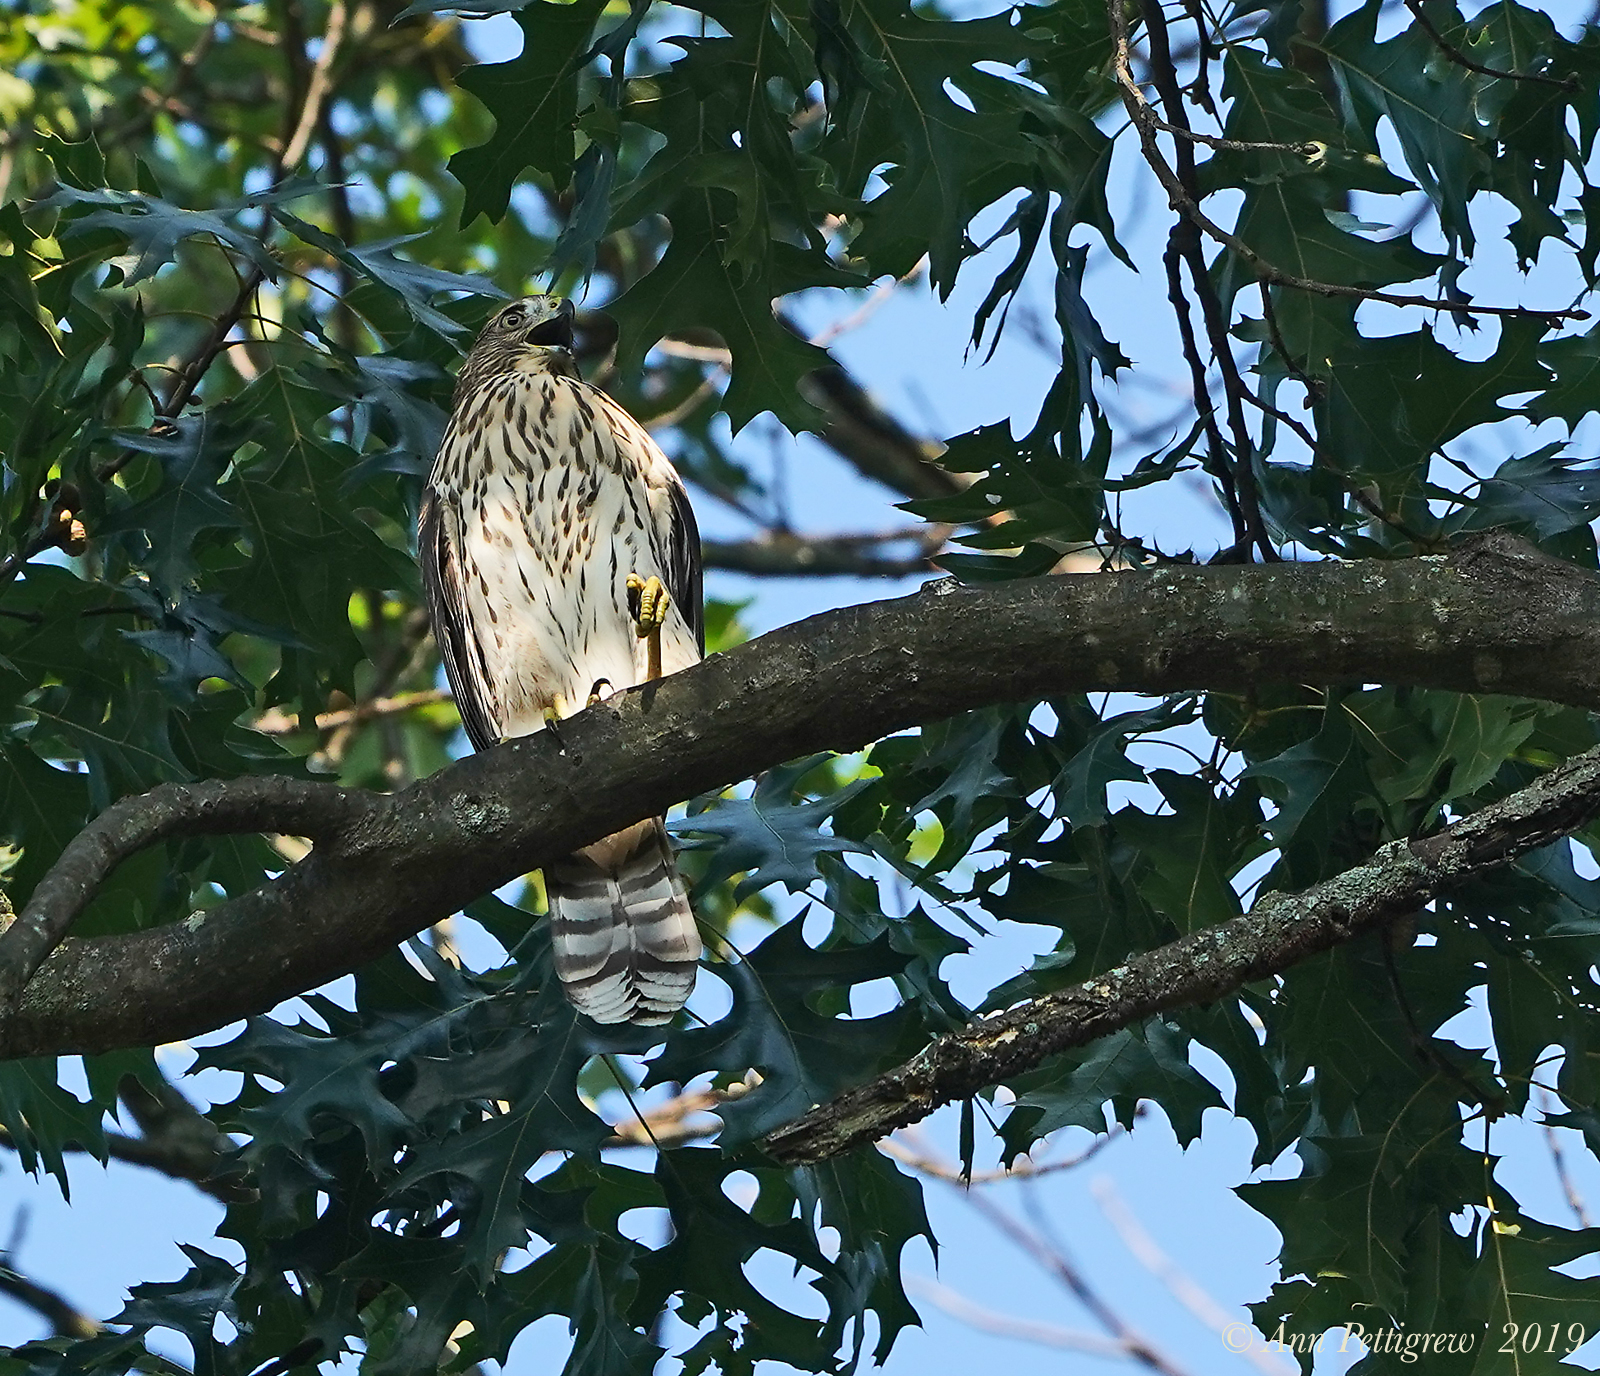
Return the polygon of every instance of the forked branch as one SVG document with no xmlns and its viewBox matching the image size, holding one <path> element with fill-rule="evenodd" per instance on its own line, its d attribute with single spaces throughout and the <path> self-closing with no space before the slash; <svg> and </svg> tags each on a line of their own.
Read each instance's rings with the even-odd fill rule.
<svg viewBox="0 0 1600 1376">
<path fill-rule="evenodd" d="M 291 830 L 320 840 L 309 856 L 272 881 L 181 922 L 130 935 L 64 941 L 9 1005 L 0 999 L 0 1056 L 93 1052 L 177 1040 L 249 1015 L 352 970 L 533 867 L 689 797 L 814 750 L 851 750 L 896 731 L 986 705 L 1102 690 L 1166 693 L 1205 688 L 1242 692 L 1272 684 L 1384 682 L 1467 692 L 1500 692 L 1600 708 L 1600 578 L 1502 537 L 1484 539 L 1445 558 L 1246 567 L 1179 567 L 1033 579 L 975 589 L 943 579 L 913 596 L 844 609 L 801 622 L 590 709 L 561 726 L 470 757 L 390 797 L 308 781 L 237 780 L 162 791 L 119 804 L 67 850 L 29 905 L 28 923 L 0 940 L 0 962 L 14 979 L 82 911 L 113 866 L 137 847 L 172 835 Z"/>
</svg>

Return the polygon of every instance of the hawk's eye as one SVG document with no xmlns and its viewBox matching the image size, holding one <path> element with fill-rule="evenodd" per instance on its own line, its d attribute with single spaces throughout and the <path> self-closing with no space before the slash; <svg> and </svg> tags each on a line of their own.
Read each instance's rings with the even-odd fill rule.
<svg viewBox="0 0 1600 1376">
<path fill-rule="evenodd" d="M 513 307 L 502 313 L 500 323 L 507 328 L 516 328 L 522 325 L 525 319 L 525 311 L 520 307 Z"/>
</svg>

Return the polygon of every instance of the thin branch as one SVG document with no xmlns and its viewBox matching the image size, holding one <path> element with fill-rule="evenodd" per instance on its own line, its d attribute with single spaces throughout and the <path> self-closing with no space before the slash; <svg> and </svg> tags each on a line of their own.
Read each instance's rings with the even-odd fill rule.
<svg viewBox="0 0 1600 1376">
<path fill-rule="evenodd" d="M 925 1277 L 912 1275 L 905 1278 L 906 1289 L 914 1295 L 931 1303 L 952 1318 L 985 1333 L 1108 1359 L 1129 1359 L 1134 1355 L 1124 1343 L 1089 1332 L 1006 1314 L 978 1305 L 950 1287 Z"/>
<path fill-rule="evenodd" d="M 645 428 L 652 433 L 675 426 L 694 414 L 700 407 L 720 394 L 721 387 L 731 375 L 731 362 L 723 361 L 716 364 L 693 390 L 675 405 L 664 411 L 648 417 L 644 422 Z"/>
<path fill-rule="evenodd" d="M 432 633 L 426 611 L 419 607 L 412 610 L 402 621 L 392 644 L 375 661 L 373 678 L 368 690 L 370 696 L 351 709 L 356 715 L 349 721 L 336 725 L 320 755 L 335 768 L 341 763 L 356 732 L 364 722 L 360 715 L 366 703 L 384 700 L 395 685 L 421 668 L 425 647 Z"/>
<path fill-rule="evenodd" d="M 1311 163 L 1326 157 L 1328 146 L 1318 140 L 1294 144 L 1266 141 L 1242 141 L 1211 134 L 1167 122 L 1152 115 L 1153 127 L 1170 135 L 1222 151 L 1257 152 L 1274 152 L 1300 157 Z"/>
<path fill-rule="evenodd" d="M 1270 343 L 1289 374 L 1305 388 L 1309 398 L 1313 401 L 1321 400 L 1327 389 L 1320 379 L 1315 379 L 1306 373 L 1289 349 L 1281 332 L 1272 298 L 1270 284 L 1262 282 L 1260 287 L 1263 315 L 1268 331 Z"/>
<path fill-rule="evenodd" d="M 1550 1108 L 1546 1107 L 1542 1115 L 1544 1120 L 1541 1124 L 1556 1175 L 1566 1201 L 1580 1228 L 1587 1229 L 1592 1226 L 1592 1221 L 1582 1196 L 1570 1172 L 1565 1153 L 1555 1129 L 1548 1120 Z M 1549 1104 L 1561 1108 L 1558 1096 L 1544 1089 Z"/>
<path fill-rule="evenodd" d="M 323 106 L 332 90 L 332 69 L 346 33 L 348 15 L 345 0 L 334 0 L 322 46 L 311 72 L 282 153 L 275 160 L 270 180 L 274 186 L 299 165 L 318 126 Z M 218 357 L 227 346 L 228 337 L 244 315 L 268 274 L 260 264 L 252 264 L 241 278 L 235 296 L 223 312 L 214 319 L 201 342 L 179 369 L 170 390 L 157 413 L 157 423 L 174 420 L 183 410 Z M 135 451 L 126 450 L 100 468 L 97 475 L 104 482 L 119 473 L 135 456 Z M 264 210 L 260 236 L 264 239 L 270 222 L 270 212 Z M 285 25 L 286 43 L 292 26 Z M 296 64 L 291 60 L 291 75 Z"/>
<path fill-rule="evenodd" d="M 659 1105 L 615 1125 L 613 1138 L 608 1145 L 674 1146 L 711 1137 L 721 1124 L 712 1116 L 724 1101 L 739 1096 L 722 1091 L 708 1089 L 679 1094 Z"/>
<path fill-rule="evenodd" d="M 1072 1157 L 1039 1163 L 1024 1158 L 1011 1168 L 977 1173 L 965 1177 L 955 1165 L 892 1136 L 877 1143 L 878 1149 L 915 1172 L 964 1186 L 1036 1178 L 1079 1168 L 1125 1134 L 1123 1126 L 1119 1123 L 1100 1135 L 1086 1148 Z M 1144 1114 L 1142 1103 L 1136 1110 L 1136 1114 Z"/>
<path fill-rule="evenodd" d="M 221 19 L 214 14 L 192 48 L 180 59 L 168 92 L 164 94 L 147 87 L 139 93 L 146 108 L 117 128 L 104 132 L 97 140 L 102 148 L 107 148 L 143 134 L 153 122 L 157 109 L 167 109 L 169 113 L 179 113 L 172 108 L 194 77 L 199 67 L 211 50 Z M 184 110 L 179 117 L 192 119 L 193 115 Z"/>
<path fill-rule="evenodd" d="M 333 0 L 320 51 L 312 68 L 296 123 L 275 171 L 274 183 L 299 165 L 319 127 L 324 105 L 333 88 L 332 72 L 346 33 L 348 17 L 347 0 Z"/>
<path fill-rule="evenodd" d="M 1040 997 L 936 1040 L 907 1063 L 849 1091 L 770 1136 L 765 1144 L 771 1155 L 788 1164 L 823 1160 L 874 1140 L 947 1104 L 1031 1070 L 1053 1055 L 1176 1007 L 1206 1003 L 1421 908 L 1451 887 L 1580 829 L 1600 814 L 1600 752 L 1600 747 L 1568 760 L 1524 789 L 1423 840 L 1389 842 L 1367 862 L 1297 894 L 1267 893 L 1242 917 L 1190 934 L 1071 988 Z"/>
<path fill-rule="evenodd" d="M 291 830 L 320 836 L 310 855 L 275 879 L 184 921 L 133 934 L 64 942 L 32 979 L 17 1010 L 0 1007 L 0 1056 L 82 1053 L 181 1039 L 252 1013 L 357 968 L 483 894 L 550 860 L 690 797 L 815 750 L 850 751 L 891 733 L 982 706 L 1090 691 L 1257 691 L 1270 684 L 1394 683 L 1464 692 L 1499 692 L 1600 707 L 1600 578 L 1500 534 L 1477 538 L 1447 558 L 1121 571 L 1090 578 L 1048 577 L 966 589 L 946 578 L 913 595 L 819 615 L 617 696 L 564 722 L 559 738 L 544 730 L 465 759 L 390 797 L 308 781 L 254 778 L 166 788 L 124 801 L 91 826 L 88 841 L 73 843 L 36 891 L 24 945 L 69 927 L 115 860 L 164 835 Z M 1348 926 L 1315 904 L 1276 897 L 1256 905 L 1258 948 L 1239 927 L 1193 937 L 1201 978 L 1171 949 L 1120 975 L 1107 999 L 1057 1024 L 1089 1035 L 1204 992 L 1204 974 L 1297 958 L 1273 905 L 1287 903 L 1308 942 L 1342 940 Z M 859 1120 L 863 1141 L 920 1115 L 914 1104 L 984 1085 L 985 1051 L 959 1047 L 929 1052 Z M 1488 847 L 1484 867 L 1518 855 L 1520 844 Z M 11 932 L 0 938 L 0 957 L 24 967 Z M 1535 791 L 1584 767 L 1582 761 L 1552 772 Z M 1049 1055 L 1052 1034 L 1018 1041 Z M 805 1151 L 817 1151 L 826 1133 L 814 1124 Z M 1500 815 L 1489 808 L 1458 828 Z M 961 1035 L 987 1037 L 993 1022 Z M 1054 996 L 1068 1010 L 1077 994 Z"/>
<path fill-rule="evenodd" d="M 803 537 L 780 531 L 771 531 L 756 539 L 738 542 L 704 541 L 703 550 L 705 567 L 759 575 L 806 576 L 904 577 L 935 572 L 929 560 L 945 544 L 950 527 L 920 527 L 872 536 L 833 536 Z M 881 553 L 883 546 L 913 544 L 915 552 L 904 556 Z"/>
<path fill-rule="evenodd" d="M 1550 85 L 1566 91 L 1575 91 L 1579 84 L 1575 77 L 1557 78 L 1538 73 L 1518 73 L 1491 68 L 1477 63 L 1444 37 L 1428 16 L 1419 0 L 1404 0 L 1418 24 L 1447 58 L 1463 68 L 1488 77 L 1521 81 L 1531 81 Z"/>
<path fill-rule="evenodd" d="M 825 413 L 820 437 L 859 472 L 910 499 L 956 496 L 970 485 L 970 475 L 955 474 L 937 465 L 945 447 L 941 442 L 917 437 L 882 407 L 843 367 L 825 367 L 803 378 L 800 389 L 804 399 Z"/>
<path fill-rule="evenodd" d="M 1116 1344 L 1132 1361 L 1164 1376 L 1185 1376 L 1184 1369 L 1158 1349 L 1152 1341 L 1133 1327 L 1102 1298 L 1067 1255 L 999 1207 L 984 1193 L 967 1190 L 958 1184 L 954 1184 L 966 1202 L 1067 1290 L 1112 1338 Z"/>
<path fill-rule="evenodd" d="M 1207 379 L 1207 370 L 1199 351 L 1182 282 L 1183 251 L 1180 241 L 1182 223 L 1173 226 L 1163 258 L 1168 284 L 1168 296 L 1179 328 L 1182 353 L 1189 367 L 1194 405 L 1206 435 L 1208 460 L 1207 470 L 1217 482 L 1232 526 L 1235 546 L 1247 545 L 1249 538 L 1249 529 L 1240 505 L 1232 467 L 1228 461 L 1226 447 L 1218 427 Z"/>
<path fill-rule="evenodd" d="M 1268 563 L 1278 558 L 1263 521 L 1254 475 L 1254 444 L 1237 397 L 1239 382 L 1226 320 L 1204 257 L 1202 240 L 1196 226 L 1181 215 L 1171 234 L 1169 253 L 1175 248 L 1189 269 L 1213 357 L 1222 373 L 1232 447 L 1231 476 L 1237 504 L 1235 547 L 1243 555 L 1252 545 Z M 1171 53 L 1161 0 L 1145 0 L 1142 6 L 1150 45 L 1152 74 L 1171 122 L 1184 131 L 1190 127 Z M 1176 144 L 1177 180 L 1189 201 L 1197 203 L 1200 195 L 1192 142 L 1181 140 Z M 1169 265 L 1169 291 L 1175 294 L 1174 308 L 1184 315 L 1187 311 L 1175 265 Z M 1225 450 L 1216 457 L 1222 464 L 1229 461 Z M 1121 21 L 1120 0 L 1114 0 Z"/>
<path fill-rule="evenodd" d="M 817 370 L 801 380 L 801 397 L 824 414 L 819 437 L 859 472 L 910 499 L 957 495 L 971 485 L 968 475 L 951 473 L 937 465 L 945 446 L 939 441 L 917 437 L 876 402 L 844 367 L 834 365 Z M 727 349 L 670 339 L 658 341 L 656 348 L 672 356 L 720 365 L 690 396 L 662 416 L 651 418 L 650 428 L 657 429 L 681 421 L 718 389 L 732 359 Z M 797 335 L 804 333 L 784 316 L 779 321 Z M 833 336 L 825 329 L 816 339 L 825 341 Z"/>
<path fill-rule="evenodd" d="M 349 708 L 319 713 L 314 719 L 315 729 L 320 732 L 364 724 L 377 718 L 402 714 L 450 700 L 448 691 L 440 689 L 427 689 L 402 694 L 365 700 Z M 303 729 L 300 719 L 273 708 L 251 723 L 253 729 L 267 735 L 286 735 L 296 733 Z"/>
<path fill-rule="evenodd" d="M 121 1107 L 139 1127 L 139 1138 L 108 1133 L 108 1148 L 112 1156 L 195 1184 L 205 1192 L 227 1204 L 255 1199 L 257 1191 L 247 1182 L 232 1139 L 199 1111 L 165 1075 L 154 1086 L 128 1075 L 118 1087 Z"/>
<path fill-rule="evenodd" d="M 1426 554 L 1437 553 L 1444 546 L 1410 529 L 1385 510 L 1369 493 L 1343 473 L 1342 466 L 1334 461 L 1314 433 L 1300 421 L 1280 408 L 1264 400 L 1251 389 L 1241 383 L 1240 397 L 1261 412 L 1289 428 L 1314 454 L 1326 462 L 1326 472 L 1336 475 L 1349 496 L 1369 516 L 1393 530 L 1416 548 Z M 1262 295 L 1266 297 L 1266 288 L 1263 284 Z"/>
<path fill-rule="evenodd" d="M 223 1163 L 221 1158 L 201 1159 L 171 1149 L 164 1144 L 150 1139 L 109 1132 L 104 1137 L 107 1154 L 113 1159 L 154 1170 L 170 1178 L 188 1181 L 223 1203 L 245 1202 L 256 1197 L 257 1191 L 243 1184 L 242 1177 L 217 1173 L 217 1167 Z M 15 1150 L 15 1141 L 8 1131 L 0 1128 L 0 1147 Z M 86 1151 L 74 1142 L 62 1146 L 63 1152 L 74 1153 Z"/>
<path fill-rule="evenodd" d="M 80 1340 L 93 1338 L 99 1335 L 103 1327 L 99 1322 L 84 1314 L 57 1292 L 23 1275 L 8 1265 L 0 1263 L 0 1292 L 33 1309 L 51 1324 L 55 1336 Z"/>
<path fill-rule="evenodd" d="M 1091 1183 L 1090 1190 L 1102 1212 L 1135 1258 L 1197 1319 L 1220 1337 L 1239 1324 L 1238 1318 L 1224 1309 L 1216 1299 L 1178 1266 L 1158 1245 L 1121 1198 L 1109 1178 L 1101 1178 Z M 1277 1359 L 1266 1347 L 1251 1343 L 1240 1354 L 1265 1376 L 1297 1376 L 1298 1369 L 1294 1364 Z"/>
<path fill-rule="evenodd" d="M 810 342 L 818 347 L 826 347 L 842 336 L 864 325 L 890 298 L 898 288 L 916 281 L 927 271 L 931 259 L 925 254 L 903 277 L 880 283 L 854 311 L 827 326 L 812 337 Z"/>
<path fill-rule="evenodd" d="M 1159 121 L 1132 75 L 1127 24 L 1120 0 L 1109 0 L 1108 7 L 1114 44 L 1114 70 L 1126 108 L 1137 131 L 1144 157 L 1168 194 L 1170 205 L 1199 229 L 1243 260 L 1263 281 L 1329 297 L 1340 297 L 1444 311 L 1503 317 L 1560 320 L 1587 320 L 1589 311 L 1558 308 L 1503 307 L 1409 295 L 1315 280 L 1289 273 L 1266 260 L 1240 238 L 1217 225 L 1199 208 L 1161 152 L 1156 140 Z"/>
</svg>

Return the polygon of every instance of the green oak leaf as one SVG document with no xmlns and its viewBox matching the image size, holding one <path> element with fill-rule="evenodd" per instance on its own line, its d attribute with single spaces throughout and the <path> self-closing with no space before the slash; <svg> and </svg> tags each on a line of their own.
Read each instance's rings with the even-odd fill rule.
<svg viewBox="0 0 1600 1376">
<path fill-rule="evenodd" d="M 605 7 L 604 0 L 575 0 L 574 4 L 537 0 L 513 8 L 523 41 L 522 54 L 508 61 L 466 68 L 459 78 L 460 86 L 479 99 L 495 117 L 495 131 L 487 143 L 455 153 L 448 168 L 466 190 L 460 221 L 464 227 L 480 214 L 497 223 L 505 215 L 513 185 L 527 168 L 542 172 L 559 192 L 571 181 L 575 151 L 574 129 L 578 110 L 578 74 L 588 56 L 595 21 Z"/>
</svg>

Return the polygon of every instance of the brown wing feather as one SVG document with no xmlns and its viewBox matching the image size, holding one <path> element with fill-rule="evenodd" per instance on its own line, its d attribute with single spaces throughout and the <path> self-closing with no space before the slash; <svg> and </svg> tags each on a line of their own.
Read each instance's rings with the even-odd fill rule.
<svg viewBox="0 0 1600 1376">
<path fill-rule="evenodd" d="M 458 552 L 450 531 L 446 531 L 442 505 L 433 491 L 425 489 L 419 516 L 419 555 L 430 618 L 462 722 L 474 750 L 482 750 L 500 742 L 500 732 L 495 724 L 492 695 L 481 654 L 466 625 L 466 604 Z"/>
<path fill-rule="evenodd" d="M 685 486 L 673 465 L 646 429 L 614 398 L 587 383 L 583 384 L 609 420 L 616 443 L 632 451 L 633 457 L 642 465 L 648 481 L 667 487 L 669 498 L 665 536 L 664 582 L 670 595 L 683 614 L 700 650 L 704 654 L 703 554 L 697 523 Z"/>
<path fill-rule="evenodd" d="M 671 501 L 665 581 L 670 594 L 684 614 L 693 633 L 700 653 L 704 655 L 705 647 L 702 548 L 695 515 L 685 487 L 675 474 L 670 490 Z"/>
</svg>

